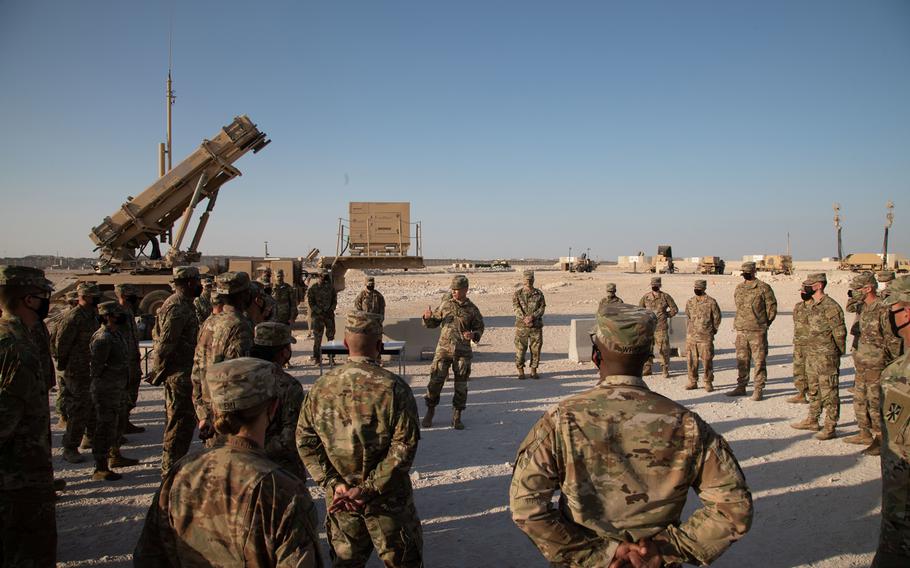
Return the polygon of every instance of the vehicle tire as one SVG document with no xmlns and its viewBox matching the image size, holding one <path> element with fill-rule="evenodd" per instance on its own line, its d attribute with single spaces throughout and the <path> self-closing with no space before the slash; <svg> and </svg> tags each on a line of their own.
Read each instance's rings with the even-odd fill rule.
<svg viewBox="0 0 910 568">
<path fill-rule="evenodd" d="M 158 310 L 164 302 L 170 295 L 170 293 L 164 290 L 154 290 L 143 297 L 140 303 L 139 308 L 140 314 L 145 314 L 156 315 Z"/>
</svg>

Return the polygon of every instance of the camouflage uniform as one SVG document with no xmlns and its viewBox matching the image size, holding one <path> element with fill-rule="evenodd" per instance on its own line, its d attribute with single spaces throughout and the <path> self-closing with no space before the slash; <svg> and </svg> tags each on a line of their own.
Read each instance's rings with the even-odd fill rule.
<svg viewBox="0 0 910 568">
<path fill-rule="evenodd" d="M 351 356 L 345 364 L 320 377 L 307 394 L 298 422 L 297 443 L 300 456 L 316 482 L 325 489 L 327 509 L 332 505 L 335 487 L 340 484 L 361 488 L 366 502 L 362 511 L 328 513 L 326 521 L 327 537 L 331 545 L 333 564 L 336 568 L 365 566 L 374 548 L 387 567 L 422 567 L 422 530 L 414 503 L 409 471 L 417 450 L 419 431 L 416 401 L 410 388 L 404 380 L 365 357 Z M 348 317 L 347 332 L 381 336 L 381 327 L 375 317 L 370 323 L 364 312 L 356 312 Z"/>
<path fill-rule="evenodd" d="M 55 408 L 62 421 L 66 421 L 65 399 L 66 397 L 64 373 L 61 366 L 57 362 L 56 344 L 60 325 L 67 314 L 76 308 L 76 304 L 71 303 L 78 300 L 78 295 L 75 290 L 66 294 L 66 299 L 70 304 L 49 317 L 46 321 L 47 328 L 49 333 L 49 343 L 52 359 L 55 365 L 55 374 L 57 386 L 57 393 L 55 401 Z"/>
<path fill-rule="evenodd" d="M 910 356 L 906 352 L 882 370 L 881 379 L 882 404 L 881 409 L 882 446 L 881 450 L 882 484 L 881 528 L 878 548 L 872 566 L 876 568 L 894 568 L 910 566 L 910 485 L 910 395 Z M 910 277 L 905 276 L 895 281 L 884 301 L 890 311 L 896 306 L 905 309 L 910 302 Z"/>
<path fill-rule="evenodd" d="M 199 325 L 193 304 L 193 299 L 179 292 L 175 292 L 159 307 L 153 332 L 154 346 L 154 368 L 151 375 L 157 384 L 164 381 L 165 395 L 166 421 L 163 440 L 162 473 L 166 474 L 170 467 L 189 450 L 196 424 L 192 395 L 193 389 L 191 375 Z M 198 271 L 193 267 L 179 267 L 173 269 L 174 279 L 187 279 L 198 278 Z"/>
<path fill-rule="evenodd" d="M 35 344 L 35 337 L 17 316 L 5 312 L 0 319 L 0 564 L 7 566 L 55 567 L 57 539 L 50 440 L 50 419 L 47 390 L 40 356 L 46 348 Z M 42 271 L 28 267 L 0 266 L 0 287 L 33 286 L 50 292 L 51 288 Z"/>
<path fill-rule="evenodd" d="M 92 438 L 95 412 L 93 407 L 91 393 L 90 356 L 90 344 L 92 336 L 99 326 L 95 307 L 82 306 L 80 305 L 67 313 L 57 330 L 57 342 L 55 349 L 57 356 L 58 368 L 63 369 L 67 395 L 65 400 L 67 423 L 62 443 L 65 450 L 76 453 L 84 434 Z M 95 284 L 83 284 L 79 285 L 78 292 L 81 297 L 92 298 L 100 298 L 100 292 Z"/>
<path fill-rule="evenodd" d="M 687 328 L 686 344 L 688 377 L 689 384 L 686 388 L 697 388 L 699 362 L 703 362 L 705 377 L 704 376 L 705 390 L 713 392 L 713 378 L 714 337 L 718 331 L 722 316 L 718 305 L 715 299 L 706 294 L 692 296 L 686 304 Z M 700 290 L 706 290 L 706 280 L 696 280 L 694 288 Z"/>
<path fill-rule="evenodd" d="M 386 306 L 384 296 L 378 291 L 368 287 L 375 284 L 375 279 L 369 276 L 366 280 L 367 289 L 362 290 L 355 299 L 355 310 L 362 311 L 379 315 L 380 321 L 384 320 Z"/>
<path fill-rule="evenodd" d="M 327 276 L 327 272 L 323 270 L 320 274 L 322 278 L 315 284 L 309 287 L 307 294 L 307 301 L 309 308 L 309 315 L 314 338 L 313 349 L 313 359 L 321 360 L 321 346 L 324 332 L 327 341 L 335 340 L 335 323 L 334 314 L 337 303 L 337 294 L 331 281 Z"/>
<path fill-rule="evenodd" d="M 788 400 L 788 402 L 799 403 L 807 403 L 808 385 L 806 375 L 804 351 L 809 338 L 808 309 L 808 302 L 801 300 L 795 306 L 793 310 L 793 323 L 794 327 L 793 338 L 793 371 L 794 385 L 797 391 L 796 395 Z"/>
<path fill-rule="evenodd" d="M 484 331 L 484 323 L 482 314 L 469 298 L 460 303 L 449 295 L 432 314 L 430 318 L 422 320 L 423 325 L 429 328 L 442 327 L 431 367 L 430 379 L 425 397 L 426 406 L 433 408 L 438 405 L 441 391 L 446 380 L 451 366 L 454 376 L 454 386 L 453 407 L 458 410 L 462 410 L 466 407 L 472 355 L 471 341 L 478 342 Z M 456 276 L 453 280 L 452 289 L 468 287 L 468 279 L 463 276 Z M 464 339 L 462 332 L 472 332 L 472 340 Z"/>
<path fill-rule="evenodd" d="M 763 281 L 753 278 L 737 285 L 734 294 L 736 309 L 734 327 L 737 332 L 735 343 L 738 372 L 737 388 L 727 394 L 734 395 L 745 395 L 749 377 L 750 364 L 754 361 L 754 390 L 753 397 L 760 399 L 767 379 L 766 361 L 768 349 L 767 330 L 777 316 L 777 300 L 771 287 Z M 741 269 L 743 273 L 756 274 L 755 262 L 744 262 Z"/>
<path fill-rule="evenodd" d="M 692 411 L 650 390 L 640 376 L 604 376 L 592 390 L 567 398 L 545 413 L 525 438 L 517 453 L 510 489 L 510 505 L 513 521 L 526 533 L 548 561 L 561 566 L 606 567 L 620 544 L 648 537 L 654 541 L 666 566 L 676 563 L 709 564 L 751 528 L 752 502 L 742 471 L 725 440 Z M 650 353 L 656 318 L 647 310 L 619 304 L 597 312 L 596 338 L 610 351 L 637 354 Z M 699 494 L 703 507 L 680 522 L 690 486 Z M 551 499 L 559 489 L 559 504 L 554 506 Z"/>
<path fill-rule="evenodd" d="M 524 378 L 525 353 L 530 346 L 530 368 L 532 378 L 538 378 L 537 372 L 543 341 L 543 317 L 546 307 L 545 297 L 542 291 L 534 287 L 534 274 L 530 271 L 525 271 L 524 276 L 525 287 L 523 286 L 514 293 L 512 303 L 515 316 L 515 362 L 519 372 L 519 378 Z M 524 317 L 529 317 L 533 320 L 529 324 L 525 322 Z"/>
<path fill-rule="evenodd" d="M 121 305 L 121 309 L 127 314 L 127 323 L 118 331 L 125 340 L 128 352 L 128 365 L 129 369 L 127 382 L 123 397 L 123 407 L 120 419 L 122 428 L 129 424 L 129 413 L 136 407 L 142 375 L 140 345 L 140 334 L 135 320 L 136 314 L 133 310 L 133 306 L 127 302 Z M 139 297 L 139 290 L 134 286 L 127 284 L 119 284 L 115 288 L 118 298 L 129 297 Z"/>
<path fill-rule="evenodd" d="M 194 355 L 192 371 L 192 397 L 196 418 L 200 421 L 212 421 L 209 390 L 206 380 L 207 369 L 213 364 L 232 359 L 249 356 L 253 341 L 254 326 L 246 315 L 231 305 L 225 305 L 222 312 L 207 319 L 199 333 Z"/>
<path fill-rule="evenodd" d="M 678 307 L 670 295 L 661 291 L 656 292 L 652 291 L 644 294 L 638 305 L 651 311 L 657 316 L 658 323 L 654 335 L 655 349 L 661 357 L 663 377 L 669 377 L 670 361 L 670 348 L 668 330 L 668 319 L 674 317 L 678 312 Z M 652 375 L 653 353 L 645 365 L 643 372 L 644 376 Z M 660 287 L 662 282 L 660 277 L 653 277 L 650 285 Z"/>
<path fill-rule="evenodd" d="M 206 278 L 204 281 L 204 288 L 202 294 L 198 297 L 194 299 L 194 308 L 200 324 L 204 323 L 208 317 L 212 315 L 213 306 L 211 300 L 211 294 L 212 282 L 211 278 Z"/>
<path fill-rule="evenodd" d="M 272 296 L 276 302 L 275 315 L 275 321 L 288 325 L 292 325 L 296 320 L 298 316 L 298 303 L 297 292 L 293 286 L 284 282 L 284 274 L 283 270 L 277 270 L 277 280 L 272 291 Z"/>
<path fill-rule="evenodd" d="M 606 288 L 607 295 L 600 300 L 598 307 L 598 311 L 605 305 L 614 303 L 619 304 L 623 303 L 623 300 L 616 295 L 616 285 L 613 283 L 607 283 Z"/>
<path fill-rule="evenodd" d="M 315 506 L 304 483 L 271 461 L 255 440 L 229 434 L 222 445 L 183 458 L 171 468 L 152 500 L 139 541 L 133 555 L 134 565 L 140 568 L 157 568 L 163 566 L 244 566 L 260 568 L 279 566 L 322 568 Z M 214 407 L 220 412 L 253 408 L 276 397 L 275 377 L 278 372 L 274 365 L 257 359 L 243 358 L 214 365 L 209 371 L 208 380 L 212 384 Z"/>
<path fill-rule="evenodd" d="M 890 293 L 890 286 L 895 280 L 895 273 L 890 270 L 884 270 L 876 273 L 876 280 L 885 286 L 879 290 L 879 295 L 882 299 L 882 301 L 886 301 Z M 892 334 L 888 346 L 889 351 L 894 358 L 904 352 L 901 338 Z"/>
<path fill-rule="evenodd" d="M 126 338 L 122 333 L 111 331 L 103 324 L 93 335 L 90 346 L 91 397 L 96 413 L 96 423 L 92 451 L 97 464 L 104 461 L 106 470 L 109 454 L 116 453 L 119 446 L 119 438 L 123 431 L 123 426 L 120 422 L 125 392 L 129 376 L 129 352 Z M 99 305 L 99 315 L 104 316 L 122 313 L 115 302 L 106 302 Z"/>
</svg>

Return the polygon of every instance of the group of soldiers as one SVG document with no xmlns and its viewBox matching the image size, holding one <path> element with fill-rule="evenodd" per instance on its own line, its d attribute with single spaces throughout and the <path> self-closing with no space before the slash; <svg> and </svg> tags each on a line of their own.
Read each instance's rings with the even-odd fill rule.
<svg viewBox="0 0 910 568">
<path fill-rule="evenodd" d="M 257 285 L 245 272 L 218 274 L 206 298 L 212 311 L 200 321 L 196 303 L 204 288 L 197 268 L 183 266 L 173 271 L 173 294 L 157 312 L 151 382 L 165 387 L 166 417 L 161 480 L 133 557 L 137 566 L 232 564 L 322 566 L 316 510 L 303 483 L 307 473 L 325 490 L 327 537 L 333 566 L 364 566 L 374 550 L 387 566 L 422 566 L 422 532 L 408 472 L 417 452 L 421 424 L 413 392 L 404 380 L 380 365 L 384 306 L 367 288 L 346 321 L 344 342 L 351 356 L 318 379 L 307 393 L 285 370 L 295 341 L 287 322 L 263 321 L 269 312 L 256 302 Z M 551 563 L 570 566 L 661 566 L 676 563 L 710 563 L 750 529 L 752 497 L 729 445 L 696 414 L 649 389 L 644 381 L 656 348 L 663 360 L 668 321 L 678 310 L 657 279 L 637 307 L 622 303 L 613 284 L 599 305 L 591 338 L 600 380 L 593 389 L 564 400 L 544 414 L 519 446 L 509 496 L 513 520 Z M 98 302 L 97 286 L 81 285 L 76 306 L 63 317 L 52 342 L 43 321 L 48 316 L 51 287 L 40 270 L 0 266 L 0 511 L 0 550 L 5 564 L 53 565 L 56 536 L 47 393 L 54 383 L 54 358 L 66 384 L 64 454 L 76 460 L 83 433 L 88 431 L 98 480 L 115 480 L 119 445 L 140 378 L 132 315 L 137 290 L 119 287 L 116 302 Z M 878 441 L 883 463 L 882 533 L 875 566 L 905 566 L 910 557 L 910 527 L 905 517 L 910 451 L 905 432 L 910 424 L 910 370 L 906 354 L 884 367 L 910 333 L 910 278 L 901 278 L 882 296 L 872 275 L 860 275 L 852 282 L 850 298 L 858 319 L 856 406 L 862 444 Z M 793 374 L 804 390 L 821 439 L 834 432 L 838 413 L 837 380 L 847 334 L 842 309 L 826 294 L 824 273 L 807 277 L 794 318 L 808 326 L 795 334 L 803 367 Z M 484 332 L 483 315 L 468 297 L 469 279 L 459 274 L 439 307 L 423 313 L 423 324 L 441 329 L 425 400 L 424 428 L 430 426 L 450 367 L 454 372 L 453 427 L 461 429 L 473 348 Z M 768 328 L 777 312 L 773 293 L 747 262 L 735 294 L 739 379 L 734 394 L 745 395 L 751 357 L 757 362 L 753 398 L 761 400 Z M 699 361 L 705 365 L 705 389 L 711 389 L 713 341 L 722 316 L 702 280 L 686 305 L 690 387 L 696 388 Z M 522 379 L 525 349 L 531 349 L 531 377 L 538 377 L 545 300 L 528 270 L 514 296 L 516 364 Z M 699 493 L 703 506 L 682 524 L 680 520 L 689 486 Z M 197 426 L 207 449 L 185 456 Z M 72 350 L 76 341 L 88 341 L 87 351 Z M 827 415 L 824 428 L 817 426 L 823 407 Z"/>
</svg>

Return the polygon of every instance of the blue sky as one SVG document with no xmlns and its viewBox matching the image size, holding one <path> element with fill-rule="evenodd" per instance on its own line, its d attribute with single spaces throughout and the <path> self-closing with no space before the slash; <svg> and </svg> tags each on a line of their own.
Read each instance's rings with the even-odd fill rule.
<svg viewBox="0 0 910 568">
<path fill-rule="evenodd" d="M 338 217 L 346 216 L 348 201 L 411 201 L 413 219 L 423 221 L 426 257 L 553 257 L 588 248 L 595 257 L 610 259 L 670 242 L 679 256 L 783 253 L 789 231 L 797 259 L 835 255 L 831 203 L 841 202 L 846 253 L 880 249 L 886 200 L 896 201 L 891 250 L 910 252 L 910 1 L 534 2 L 365 2 L 91 1 L 0 0 L 0 98 L 5 134 L 0 139 L 0 255 L 37 254 L 91 255 L 90 228 L 153 182 L 157 172 L 156 144 L 163 139 L 168 33 L 173 12 L 175 160 L 179 160 L 238 114 L 248 114 L 274 141 L 266 150 L 238 161 L 243 177 L 224 186 L 201 248 L 208 254 L 260 254 L 266 239 L 273 255 L 299 256 L 314 246 L 333 254 Z"/>
</svg>

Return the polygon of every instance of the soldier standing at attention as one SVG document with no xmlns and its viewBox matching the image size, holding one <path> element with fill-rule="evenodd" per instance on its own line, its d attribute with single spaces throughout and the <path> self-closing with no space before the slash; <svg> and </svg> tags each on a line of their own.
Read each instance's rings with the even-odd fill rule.
<svg viewBox="0 0 910 568">
<path fill-rule="evenodd" d="M 714 345 L 713 341 L 722 319 L 721 311 L 715 299 L 706 294 L 707 280 L 696 280 L 694 284 L 694 296 L 686 303 L 687 329 L 686 343 L 687 357 L 688 383 L 685 390 L 695 390 L 697 386 L 699 363 L 703 362 L 705 377 L 704 382 L 705 392 L 712 392 L 714 375 L 713 370 Z"/>
<path fill-rule="evenodd" d="M 297 293 L 294 287 L 285 282 L 285 274 L 283 269 L 278 269 L 276 273 L 276 282 L 272 290 L 272 296 L 276 303 L 275 314 L 275 321 L 291 326 L 296 321 L 298 314 L 298 302 Z"/>
<path fill-rule="evenodd" d="M 202 285 L 202 292 L 199 297 L 195 298 L 194 303 L 194 308 L 200 324 L 201 324 L 212 314 L 212 307 L 211 296 L 213 285 L 213 280 L 209 275 L 201 279 Z"/>
<path fill-rule="evenodd" d="M 848 443 L 868 446 L 862 451 L 866 455 L 880 455 L 881 437 L 881 372 L 898 355 L 891 353 L 889 347 L 896 336 L 892 332 L 888 317 L 889 309 L 881 300 L 877 294 L 877 284 L 874 277 L 871 273 L 856 275 L 851 284 L 851 299 L 856 298 L 863 303 L 859 312 L 859 344 L 853 354 L 855 369 L 854 408 L 859 433 L 843 440 Z"/>
<path fill-rule="evenodd" d="M 822 440 L 828 440 L 836 437 L 835 429 L 839 418 L 840 405 L 838 387 L 840 357 L 846 353 L 846 331 L 843 309 L 824 292 L 827 282 L 825 273 L 810 274 L 803 284 L 805 294 L 813 294 L 806 307 L 808 322 L 808 339 L 805 351 L 805 365 L 808 385 L 809 413 L 805 420 L 791 425 L 795 429 L 819 431 L 815 438 Z M 820 428 L 818 422 L 824 407 L 825 413 L 824 429 Z"/>
<path fill-rule="evenodd" d="M 279 402 L 279 411 L 275 418 L 269 425 L 266 432 L 265 450 L 268 458 L 302 480 L 306 480 L 306 473 L 296 447 L 295 436 L 299 415 L 304 398 L 304 393 L 299 381 L 282 370 L 292 356 L 291 345 L 296 342 L 288 325 L 275 322 L 264 322 L 256 325 L 253 344 L 250 356 L 274 363 L 280 371 L 276 376 L 277 397 Z"/>
<path fill-rule="evenodd" d="M 355 310 L 376 314 L 378 315 L 381 322 L 384 321 L 385 313 L 385 300 L 383 296 L 379 291 L 375 290 L 375 278 L 372 276 L 368 276 L 365 281 L 365 289 L 359 293 L 355 300 Z"/>
<path fill-rule="evenodd" d="M 910 356 L 904 348 L 904 353 L 885 368 L 881 375 L 882 417 L 882 497 L 880 537 L 877 552 L 872 564 L 873 568 L 900 568 L 910 566 L 910 517 L 906 514 L 910 506 L 910 438 L 906 435 L 910 427 Z M 904 345 L 910 344 L 910 277 L 904 276 L 894 281 L 884 302 L 889 308 L 889 325 L 893 334 L 901 338 Z"/>
<path fill-rule="evenodd" d="M 884 302 L 890 293 L 890 287 L 895 280 L 895 273 L 891 270 L 881 270 L 876 275 L 877 280 L 880 284 L 878 293 Z M 889 346 L 890 353 L 895 357 L 902 353 L 902 346 L 901 339 L 894 334 L 891 335 L 895 335 L 890 339 Z"/>
<path fill-rule="evenodd" d="M 328 277 L 328 271 L 324 269 L 319 269 L 316 283 L 309 287 L 307 294 L 307 299 L 313 334 L 313 352 L 312 361 L 317 364 L 321 364 L 321 346 L 324 333 L 327 342 L 335 339 L 335 309 L 337 305 L 337 294 L 332 283 Z M 330 363 L 334 365 L 334 356 L 330 355 Z"/>
<path fill-rule="evenodd" d="M 286 472 L 266 456 L 264 449 L 267 425 L 278 412 L 276 377 L 279 371 L 273 364 L 258 359 L 240 358 L 213 365 L 208 374 L 217 431 L 223 436 L 223 444 L 189 456 L 172 467 L 154 496 L 133 556 L 137 568 L 158 568 L 164 566 L 228 566 L 322 568 L 315 506 L 303 481 Z"/>
<path fill-rule="evenodd" d="M 668 333 L 668 320 L 678 314 L 678 307 L 670 295 L 661 291 L 662 283 L 661 277 L 651 277 L 651 290 L 642 297 L 639 303 L 639 307 L 643 307 L 653 312 L 657 318 L 657 325 L 654 335 L 655 348 L 661 357 L 662 371 L 663 377 L 670 377 L 670 347 Z M 643 371 L 644 376 L 650 376 L 652 372 L 653 354 L 645 363 Z"/>
<path fill-rule="evenodd" d="M 734 390 L 727 392 L 727 396 L 745 396 L 749 378 L 750 364 L 755 361 L 753 400 L 761 400 L 767 376 L 766 363 L 768 348 L 767 331 L 777 314 L 777 300 L 771 287 L 766 283 L 756 278 L 756 267 L 754 262 L 745 262 L 740 266 L 744 281 L 737 286 L 734 293 L 736 311 L 734 326 L 737 332 L 735 344 L 738 371 L 737 386 Z"/>
<path fill-rule="evenodd" d="M 100 291 L 95 283 L 82 283 L 77 286 L 79 306 L 66 314 L 57 331 L 57 342 L 55 347 L 58 369 L 63 370 L 66 387 L 66 431 L 63 437 L 63 458 L 69 463 L 79 463 L 83 461 L 78 450 L 86 433 L 88 442 L 92 436 L 91 428 L 94 412 L 91 395 L 90 354 L 89 346 L 94 332 L 98 329 L 97 308 L 100 298 Z"/>
<path fill-rule="evenodd" d="M 49 342 L 52 358 L 56 366 L 57 393 L 55 403 L 55 408 L 58 414 L 58 421 L 57 426 L 66 429 L 66 405 L 65 401 L 66 397 L 64 373 L 62 368 L 56 363 L 57 359 L 56 347 L 57 341 L 57 335 L 62 321 L 68 312 L 78 307 L 79 303 L 78 301 L 79 297 L 76 289 L 66 293 L 65 298 L 67 306 L 57 312 L 46 321 L 49 333 Z"/>
<path fill-rule="evenodd" d="M 439 402 L 441 391 L 451 367 L 454 375 L 453 417 L 452 424 L 455 429 L 465 429 L 460 417 L 466 405 L 471 367 L 472 351 L 471 342 L 479 342 L 484 330 L 483 317 L 478 308 L 468 298 L 469 280 L 463 275 L 456 275 L 451 282 L 451 293 L 434 312 L 429 306 L 422 316 L 422 324 L 428 328 L 442 327 L 431 367 L 430 378 L 425 397 L 427 410 L 422 422 L 424 428 L 431 428 L 436 406 Z"/>
<path fill-rule="evenodd" d="M 199 325 L 192 301 L 202 292 L 198 269 L 191 266 L 174 267 L 172 281 L 175 292 L 159 307 L 153 332 L 154 345 L 153 368 L 150 381 L 153 385 L 164 385 L 165 395 L 166 420 L 163 439 L 162 474 L 166 475 L 171 466 L 188 452 L 196 424 L 192 395 L 193 389 L 191 375 Z"/>
<path fill-rule="evenodd" d="M 606 296 L 600 300 L 598 307 L 598 311 L 606 304 L 623 303 L 623 300 L 616 295 L 617 288 L 615 283 L 610 282 L 606 284 Z"/>
<path fill-rule="evenodd" d="M 402 378 L 379 366 L 378 360 L 382 347 L 382 327 L 376 315 L 356 310 L 347 316 L 344 341 L 351 355 L 344 365 L 333 369 L 318 379 L 308 393 L 300 413 L 297 431 L 297 445 L 300 456 L 316 483 L 324 488 L 327 511 L 326 530 L 335 567 L 361 568 L 365 566 L 374 548 L 386 567 L 407 568 L 422 568 L 422 533 L 414 502 L 409 470 L 416 454 L 420 435 L 416 402 L 410 387 Z"/>
<path fill-rule="evenodd" d="M 133 425 L 129 420 L 129 413 L 136 407 L 142 374 L 141 367 L 141 357 L 139 343 L 139 331 L 135 319 L 139 311 L 139 289 L 131 284 L 116 284 L 115 289 L 115 294 L 119 305 L 127 316 L 127 323 L 119 330 L 126 340 L 129 353 L 129 373 L 128 380 L 124 394 L 124 406 L 121 417 L 124 434 L 142 433 L 146 428 Z"/>
<path fill-rule="evenodd" d="M 48 314 L 52 288 L 43 271 L 28 267 L 2 265 L 0 269 L 0 407 L 0 552 L 3 566 L 30 566 L 38 568 L 55 567 L 57 538 L 50 440 L 50 418 L 47 389 L 40 359 L 43 349 L 34 342 L 33 327 L 42 323 Z"/>
<path fill-rule="evenodd" d="M 563 400 L 544 414 L 524 439 L 517 453 L 510 489 L 510 507 L 513 521 L 526 534 L 550 563 L 566 566 L 665 566 L 685 563 L 708 565 L 750 529 L 753 511 L 751 496 L 739 464 L 725 440 L 694 412 L 650 390 L 642 379 L 642 367 L 651 354 L 657 319 L 651 311 L 619 303 L 599 309 L 592 341 L 595 347 L 594 362 L 599 370 L 600 382 L 590 390 Z M 681 517 L 690 487 L 699 495 L 703 506 L 681 523 Z M 556 491 L 561 492 L 557 507 L 551 501 Z"/>
<path fill-rule="evenodd" d="M 128 324 L 126 314 L 115 301 L 99 303 L 98 311 L 102 324 L 94 334 L 90 346 L 91 357 L 90 361 L 91 393 L 94 407 L 96 411 L 95 432 L 92 449 L 95 465 L 95 469 L 91 479 L 98 481 L 115 481 L 121 479 L 121 474 L 111 471 L 110 467 L 127 467 L 137 465 L 138 461 L 121 455 L 119 449 L 119 439 L 123 431 L 119 419 L 122 414 L 126 388 L 129 378 L 129 350 L 126 337 L 122 331 Z"/>
<path fill-rule="evenodd" d="M 518 379 L 525 379 L 524 365 L 526 352 L 530 346 L 530 375 L 532 379 L 539 379 L 538 370 L 543 340 L 543 317 L 546 306 L 545 297 L 541 290 L 534 287 L 534 272 L 526 269 L 523 273 L 523 286 L 514 293 L 512 303 L 516 318 L 515 323 L 515 359 L 518 372 Z"/>
<path fill-rule="evenodd" d="M 808 385 L 806 377 L 805 360 L 805 349 L 809 338 L 808 305 L 813 295 L 800 288 L 801 299 L 795 306 L 793 310 L 794 329 L 793 342 L 793 373 L 794 383 L 797 393 L 792 397 L 787 399 L 787 403 L 802 404 L 808 404 Z"/>
</svg>

